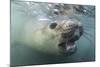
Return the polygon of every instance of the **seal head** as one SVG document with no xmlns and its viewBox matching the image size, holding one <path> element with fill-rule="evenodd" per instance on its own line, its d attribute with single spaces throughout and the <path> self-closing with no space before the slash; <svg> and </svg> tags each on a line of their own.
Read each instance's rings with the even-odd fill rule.
<svg viewBox="0 0 100 67">
<path fill-rule="evenodd" d="M 61 36 L 59 40 L 58 47 L 62 50 L 60 51 L 67 54 L 71 54 L 75 52 L 77 48 L 75 44 L 76 41 L 79 40 L 80 36 L 81 37 L 83 33 L 83 28 L 80 22 L 77 21 L 77 22 L 69 20 L 68 21 L 64 20 L 64 21 L 57 23 L 51 23 L 50 28 L 55 30 L 56 32 L 60 33 Z"/>
</svg>

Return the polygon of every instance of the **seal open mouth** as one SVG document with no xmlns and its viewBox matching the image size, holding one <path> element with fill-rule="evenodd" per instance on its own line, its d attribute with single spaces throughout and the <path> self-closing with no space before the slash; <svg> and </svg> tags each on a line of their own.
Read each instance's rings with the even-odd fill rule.
<svg viewBox="0 0 100 67">
<path fill-rule="evenodd" d="M 67 40 L 69 41 L 62 42 L 61 41 L 58 45 L 60 49 L 61 49 L 63 53 L 69 54 L 70 52 L 70 54 L 75 52 L 76 50 L 75 40 Z"/>
</svg>

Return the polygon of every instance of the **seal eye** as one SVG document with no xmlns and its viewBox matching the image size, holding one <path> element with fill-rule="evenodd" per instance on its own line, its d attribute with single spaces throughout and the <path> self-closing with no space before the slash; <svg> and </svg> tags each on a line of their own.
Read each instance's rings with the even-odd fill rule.
<svg viewBox="0 0 100 67">
<path fill-rule="evenodd" d="M 50 26 L 51 29 L 54 29 L 57 25 L 57 23 L 51 23 Z"/>
</svg>

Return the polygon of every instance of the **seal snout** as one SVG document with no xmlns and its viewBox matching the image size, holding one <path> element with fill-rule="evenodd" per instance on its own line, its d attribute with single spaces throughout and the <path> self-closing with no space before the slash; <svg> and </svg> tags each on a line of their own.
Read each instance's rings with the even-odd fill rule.
<svg viewBox="0 0 100 67">
<path fill-rule="evenodd" d="M 62 48 L 63 52 L 67 54 L 73 54 L 75 51 L 76 53 L 77 47 L 75 43 L 78 39 L 79 41 L 80 36 L 81 37 L 83 33 L 83 28 L 80 22 L 74 22 L 70 21 L 65 23 L 67 24 L 65 26 L 67 27 L 64 28 L 64 32 L 61 33 L 61 38 L 60 42 L 59 47 Z"/>
<path fill-rule="evenodd" d="M 61 50 L 63 50 L 64 53 L 74 53 L 76 51 L 76 47 L 75 43 L 78 39 L 79 41 L 79 39 L 83 33 L 83 28 L 80 22 L 77 22 L 69 20 L 68 21 L 64 20 L 64 21 L 57 23 L 52 23 L 50 26 L 51 29 L 54 29 L 58 34 L 60 31 L 60 36 L 61 36 L 59 40 L 59 44 L 58 45 Z"/>
</svg>

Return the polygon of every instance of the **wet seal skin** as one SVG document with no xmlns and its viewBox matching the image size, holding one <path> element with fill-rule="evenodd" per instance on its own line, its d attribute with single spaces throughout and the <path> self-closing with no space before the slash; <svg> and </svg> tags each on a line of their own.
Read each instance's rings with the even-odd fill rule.
<svg viewBox="0 0 100 67">
<path fill-rule="evenodd" d="M 58 46 L 60 48 L 60 52 L 61 52 L 67 55 L 70 55 L 76 52 L 77 48 L 77 46 L 75 44 L 76 41 L 80 39 L 79 38 L 83 35 L 83 28 L 80 22 L 75 22 L 70 20 L 66 21 L 64 19 L 64 21 L 57 23 L 51 23 L 50 28 L 51 29 L 56 30 L 54 31 L 60 32 L 61 37 L 60 38 Z"/>
</svg>

